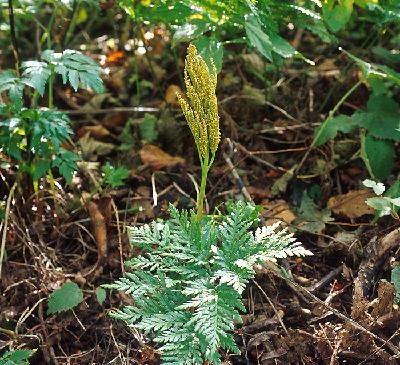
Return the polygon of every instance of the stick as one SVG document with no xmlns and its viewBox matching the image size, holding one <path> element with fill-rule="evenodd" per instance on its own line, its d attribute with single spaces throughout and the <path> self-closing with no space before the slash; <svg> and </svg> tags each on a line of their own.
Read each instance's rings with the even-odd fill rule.
<svg viewBox="0 0 400 365">
<path fill-rule="evenodd" d="M 1 248 L 0 253 L 0 280 L 1 278 L 2 266 L 5 250 L 6 241 L 7 233 L 8 222 L 10 211 L 10 207 L 11 203 L 17 183 L 15 182 L 10 191 L 9 195 L 7 199 L 5 215 L 3 231 L 2 236 Z"/>
</svg>

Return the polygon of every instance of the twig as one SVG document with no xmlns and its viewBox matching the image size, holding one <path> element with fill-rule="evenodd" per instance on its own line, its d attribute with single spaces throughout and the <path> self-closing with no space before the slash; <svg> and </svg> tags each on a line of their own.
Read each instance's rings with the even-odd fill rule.
<svg viewBox="0 0 400 365">
<path fill-rule="evenodd" d="M 286 327 L 283 322 L 280 315 L 279 314 L 272 301 L 271 300 L 262 288 L 258 283 L 258 282 L 253 279 L 252 282 L 254 283 L 264 296 L 265 297 L 272 308 L 275 314 L 283 329 L 287 335 L 289 334 Z"/>
<path fill-rule="evenodd" d="M 236 170 L 235 166 L 234 166 L 230 157 L 224 152 L 223 151 L 223 156 L 230 170 L 236 181 L 236 182 L 245 198 L 248 202 L 252 202 L 252 198 L 247 189 L 241 178 Z M 229 138 L 226 139 L 232 154 L 233 151 L 233 144 Z"/>
<path fill-rule="evenodd" d="M 328 123 L 333 117 L 336 112 L 340 107 L 347 99 L 364 81 L 362 78 L 357 83 L 352 86 L 342 97 L 334 107 L 329 113 L 328 117 L 326 119 L 322 124 L 320 128 L 314 137 L 312 142 L 309 148 L 306 152 L 298 165 L 295 170 L 293 177 L 297 176 L 308 157 L 313 148 L 314 148 L 317 141 L 325 130 Z"/>
<path fill-rule="evenodd" d="M 1 247 L 0 254 L 0 278 L 1 280 L 2 266 L 5 250 L 8 222 L 10 213 L 10 209 L 11 201 L 12 201 L 15 189 L 16 189 L 17 183 L 15 182 L 12 187 L 9 194 L 8 199 L 7 197 L 6 207 L 2 237 Z"/>
<path fill-rule="evenodd" d="M 196 205 L 196 200 L 194 199 L 187 193 L 175 182 L 173 182 L 173 186 L 174 186 L 176 190 L 187 198 L 195 205 Z"/>
<path fill-rule="evenodd" d="M 16 36 L 15 27 L 14 16 L 14 12 L 12 0 L 8 0 L 9 19 L 11 40 L 13 48 L 13 52 L 15 60 L 15 64 L 16 74 L 19 78 L 20 74 L 20 69 L 19 71 L 20 63 L 20 58 L 19 53 L 18 44 Z"/>
<path fill-rule="evenodd" d="M 158 197 L 156 189 L 155 178 L 155 173 L 154 171 L 151 177 L 152 188 L 153 206 L 154 207 L 156 207 L 158 204 Z"/>
<path fill-rule="evenodd" d="M 308 290 L 300 285 L 294 281 L 284 276 L 280 273 L 274 270 L 273 273 L 311 298 L 311 299 L 330 311 L 339 318 L 351 324 L 355 328 L 367 334 L 386 346 L 391 350 L 397 355 L 400 355 L 400 351 L 394 344 L 387 340 L 385 340 L 370 331 L 354 320 L 348 317 L 336 309 L 329 305 L 328 305 L 323 301 L 317 297 Z"/>
<path fill-rule="evenodd" d="M 139 106 L 135 107 L 121 107 L 109 108 L 93 110 L 87 110 L 83 109 L 75 110 L 62 110 L 60 111 L 70 115 L 99 114 L 117 113 L 130 112 L 137 112 L 141 113 L 148 112 L 158 112 L 159 110 L 158 108 L 148 107 Z"/>
<path fill-rule="evenodd" d="M 317 283 L 310 287 L 309 291 L 311 292 L 315 292 L 322 288 L 323 287 L 334 278 L 342 272 L 343 268 L 343 266 L 340 266 L 331 271 L 317 282 Z"/>
<path fill-rule="evenodd" d="M 78 317 L 73 309 L 71 309 L 72 312 L 75 318 L 83 330 L 84 331 L 86 331 L 86 329 L 82 322 L 81 321 Z"/>
<path fill-rule="evenodd" d="M 124 276 L 125 273 L 123 259 L 123 255 L 122 240 L 121 236 L 120 223 L 119 218 L 118 209 L 114 201 L 114 199 L 111 199 L 111 204 L 113 208 L 116 219 L 117 225 L 118 237 L 118 241 L 119 253 L 120 257 L 121 271 Z"/>
<path fill-rule="evenodd" d="M 285 169 L 279 166 L 276 166 L 271 163 L 270 163 L 259 157 L 255 156 L 255 154 L 250 151 L 249 151 L 243 146 L 240 143 L 234 142 L 235 147 L 236 146 L 250 158 L 257 162 L 266 166 L 274 170 L 278 170 L 284 172 L 285 174 L 288 170 Z"/>
</svg>

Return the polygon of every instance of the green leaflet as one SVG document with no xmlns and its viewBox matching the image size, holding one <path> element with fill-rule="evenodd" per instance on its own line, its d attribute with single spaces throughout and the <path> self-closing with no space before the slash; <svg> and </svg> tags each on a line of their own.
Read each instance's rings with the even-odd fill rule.
<svg viewBox="0 0 400 365">
<path fill-rule="evenodd" d="M 29 61 L 22 63 L 21 67 L 23 70 L 23 79 L 25 84 L 37 90 L 40 95 L 43 96 L 45 92 L 45 87 L 52 73 L 50 68 L 48 64 L 44 62 L 36 61 Z"/>
<path fill-rule="evenodd" d="M 83 298 L 83 292 L 76 283 L 71 282 L 67 282 L 59 289 L 58 289 L 51 294 L 48 301 L 48 305 L 47 314 L 49 315 L 63 311 L 65 311 L 73 308 L 82 302 Z"/>
<path fill-rule="evenodd" d="M 198 38 L 195 42 L 193 42 L 196 47 L 198 51 L 200 56 L 206 61 L 211 73 L 212 71 L 212 66 L 209 59 L 212 59 L 218 74 L 221 71 L 223 58 L 224 48 L 222 42 L 217 41 L 217 39 L 211 37 L 203 36 Z"/>
<path fill-rule="evenodd" d="M 322 7 L 323 13 L 323 17 L 328 26 L 333 32 L 337 32 L 344 28 L 349 21 L 353 11 L 353 0 L 338 0 L 338 3 L 334 0 L 325 0 Z"/>
<path fill-rule="evenodd" d="M 130 173 L 129 170 L 124 167 L 120 167 L 116 168 L 107 162 L 102 168 L 103 174 L 104 174 L 103 181 L 104 186 L 107 187 L 115 188 L 124 185 L 124 181 L 128 178 Z"/>
<path fill-rule="evenodd" d="M 393 142 L 386 140 L 381 140 L 377 139 L 370 134 L 362 134 L 361 141 L 361 155 L 368 170 L 371 176 L 376 179 L 381 181 L 386 179 L 392 170 L 394 164 L 395 152 Z"/>
<path fill-rule="evenodd" d="M 327 119 L 324 123 L 315 130 L 315 146 L 319 146 L 327 142 L 328 139 L 335 138 L 338 132 L 347 133 L 359 126 L 357 120 L 355 120 L 351 117 L 344 115 L 339 115 L 332 118 Z"/>
<path fill-rule="evenodd" d="M 139 131 L 141 139 L 149 143 L 153 143 L 157 140 L 158 136 L 158 120 L 154 115 L 147 113 L 146 113 L 143 119 L 139 125 Z"/>
<path fill-rule="evenodd" d="M 41 59 L 48 63 L 50 68 L 57 74 L 61 75 L 64 85 L 69 81 L 73 89 L 77 91 L 80 84 L 83 89 L 92 89 L 98 93 L 102 92 L 104 89 L 102 80 L 100 76 L 102 69 L 96 62 L 89 57 L 82 54 L 81 52 L 73 50 L 66 50 L 61 53 L 57 53 L 52 50 L 46 50 L 41 54 Z"/>
<path fill-rule="evenodd" d="M 12 351 L 9 351 L 4 353 L 0 358 L 0 365 L 29 365 L 29 363 L 28 359 L 34 354 L 36 350 L 16 350 Z"/>
</svg>

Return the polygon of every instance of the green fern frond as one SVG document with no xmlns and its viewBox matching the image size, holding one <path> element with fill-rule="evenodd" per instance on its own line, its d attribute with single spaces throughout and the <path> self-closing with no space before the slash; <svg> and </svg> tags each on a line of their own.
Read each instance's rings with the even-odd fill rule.
<svg viewBox="0 0 400 365">
<path fill-rule="evenodd" d="M 132 245 L 143 250 L 141 255 L 128 261 L 128 266 L 133 269 L 114 283 L 103 287 L 124 291 L 131 296 L 135 303 L 111 314 L 114 318 L 123 320 L 129 325 L 142 331 L 158 344 L 163 364 L 202 364 L 206 361 L 211 364 L 220 364 L 222 360 L 221 350 L 239 353 L 233 337 L 234 325 L 241 322 L 240 312 L 246 312 L 240 296 L 255 273 L 253 266 L 268 260 L 294 255 L 301 256 L 311 254 L 299 244 L 293 236 L 285 230 L 278 230 L 278 225 L 260 228 L 254 232 L 250 231 L 258 220 L 258 209 L 249 204 L 238 202 L 230 206 L 228 215 L 217 219 L 205 218 L 199 223 L 194 212 L 180 212 L 174 207 L 170 205 L 171 219 L 165 222 L 129 228 L 129 238 Z"/>
</svg>

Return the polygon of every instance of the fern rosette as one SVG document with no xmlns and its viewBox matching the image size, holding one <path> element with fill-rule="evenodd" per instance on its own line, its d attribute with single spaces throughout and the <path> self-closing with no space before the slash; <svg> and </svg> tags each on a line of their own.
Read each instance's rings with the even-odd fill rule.
<svg viewBox="0 0 400 365">
<path fill-rule="evenodd" d="M 232 353 L 240 352 L 233 338 L 234 325 L 241 322 L 240 312 L 245 311 L 241 296 L 250 279 L 254 277 L 254 264 L 261 264 L 267 260 L 294 255 L 301 256 L 310 254 L 286 230 L 276 231 L 277 225 L 260 228 L 252 233 L 251 228 L 258 222 L 257 208 L 244 202 L 238 202 L 231 205 L 226 216 L 204 219 L 199 223 L 194 212 L 179 212 L 174 206 L 170 205 L 171 219 L 165 222 L 129 228 L 129 237 L 131 245 L 142 249 L 144 254 L 128 261 L 127 265 L 134 270 L 114 283 L 105 287 L 123 291 L 131 296 L 135 304 L 112 313 L 113 317 L 125 321 L 130 326 L 144 331 L 152 340 L 160 345 L 159 349 L 164 364 L 203 364 L 205 360 L 213 364 L 221 364 L 221 350 L 226 350 Z"/>
</svg>

